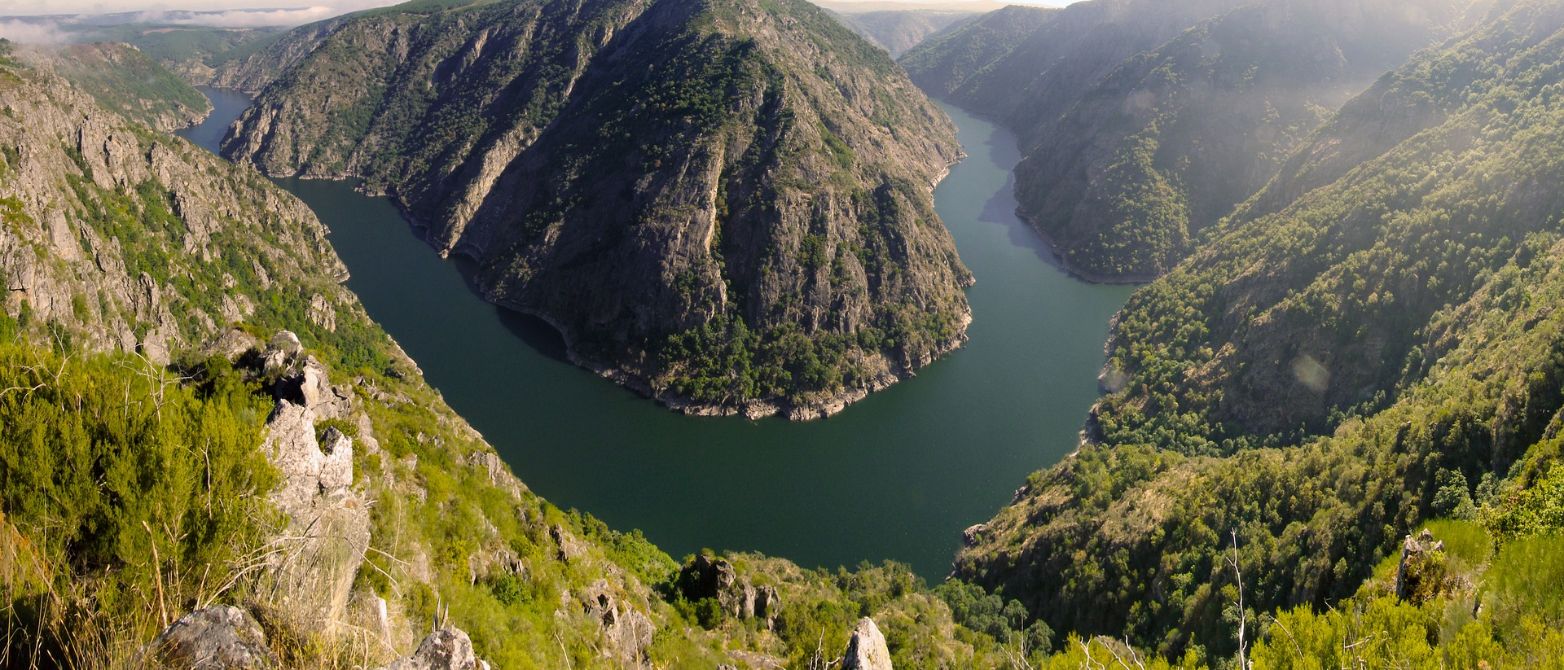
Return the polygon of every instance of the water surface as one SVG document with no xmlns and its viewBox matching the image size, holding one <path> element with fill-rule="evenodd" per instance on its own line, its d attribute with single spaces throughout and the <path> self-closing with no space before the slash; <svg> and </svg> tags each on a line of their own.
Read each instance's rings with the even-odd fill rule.
<svg viewBox="0 0 1564 670">
<path fill-rule="evenodd" d="M 969 157 L 935 190 L 936 206 L 978 282 L 968 293 L 974 315 L 969 345 L 926 368 L 915 378 L 873 395 L 837 416 L 813 423 L 680 416 L 563 361 L 560 338 L 544 325 L 485 303 L 469 289 L 456 263 L 441 260 L 412 231 L 389 201 L 358 194 L 346 183 L 288 180 L 278 182 L 310 205 L 331 231 L 331 240 L 353 274 L 347 285 L 417 362 L 450 404 L 487 437 L 525 483 L 558 506 L 583 509 L 618 529 L 637 528 L 675 557 L 702 548 L 760 551 L 816 567 L 891 559 L 906 562 L 930 580 L 945 575 L 964 527 L 989 519 L 1030 472 L 1057 462 L 1071 450 L 1092 400 L 1109 316 L 1123 304 L 1131 288 L 1082 284 L 1055 268 L 1041 239 L 1014 216 L 1011 169 L 1020 158 L 1012 134 L 948 105 Z M 249 100 L 231 92 L 207 90 L 217 109 L 207 122 L 183 134 L 211 148 Z"/>
</svg>

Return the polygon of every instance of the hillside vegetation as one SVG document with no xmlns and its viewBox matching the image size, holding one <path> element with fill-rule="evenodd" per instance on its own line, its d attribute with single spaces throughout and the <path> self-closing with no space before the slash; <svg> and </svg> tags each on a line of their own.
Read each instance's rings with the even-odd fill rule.
<svg viewBox="0 0 1564 670">
<path fill-rule="evenodd" d="M 1037 24 L 1021 38 L 1014 33 L 1021 23 L 999 17 L 966 25 L 907 54 L 902 60 L 920 86 L 972 108 L 987 110 L 1022 136 L 1024 157 L 1016 172 L 1020 213 L 1050 239 L 1066 266 L 1081 276 L 1102 281 L 1147 280 L 1165 272 L 1194 249 L 1201 234 L 1267 181 L 1291 152 L 1345 102 L 1418 49 L 1443 40 L 1480 12 L 1467 0 L 1343 3 L 1332 0 L 1266 0 L 1259 2 L 1138 2 L 1134 0 L 1094 0 L 1054 12 L 1030 11 L 1023 15 Z M 997 40 L 987 25 L 1012 32 Z"/>
<path fill-rule="evenodd" d="M 1196 647 L 1221 655 L 1235 650 L 1236 589 L 1228 559 L 1235 531 L 1247 605 L 1259 618 L 1271 657 L 1301 648 L 1330 659 L 1352 640 L 1374 638 L 1361 659 L 1464 666 L 1481 657 L 1494 667 L 1527 667 L 1532 659 L 1558 659 L 1558 613 L 1532 590 L 1557 577 L 1557 464 L 1564 381 L 1564 327 L 1555 308 L 1564 290 L 1563 201 L 1564 157 L 1564 2 L 1523 0 L 1507 4 L 1469 34 L 1418 55 L 1350 104 L 1287 163 L 1288 169 L 1167 276 L 1136 293 L 1116 321 L 1103 380 L 1109 390 L 1088 423 L 1089 443 L 1059 467 L 1034 475 L 1012 505 L 979 530 L 958 559 L 957 576 L 1016 595 L 1057 630 L 1126 631 L 1131 641 L 1173 652 Z M 1385 600 L 1364 581 L 1430 518 L 1475 519 L 1491 539 L 1492 560 L 1467 558 L 1468 573 L 1417 602 Z M 1353 132 L 1381 138 L 1378 148 L 1350 142 Z M 1458 605 L 1476 592 L 1482 606 Z"/>
<path fill-rule="evenodd" d="M 133 46 L 113 43 L 92 43 L 60 47 L 65 51 L 50 62 L 58 66 L 59 74 L 95 99 L 99 105 L 158 130 L 169 131 L 190 125 L 204 117 L 210 107 L 205 97 L 182 79 L 160 66 L 154 59 Z"/>
</svg>

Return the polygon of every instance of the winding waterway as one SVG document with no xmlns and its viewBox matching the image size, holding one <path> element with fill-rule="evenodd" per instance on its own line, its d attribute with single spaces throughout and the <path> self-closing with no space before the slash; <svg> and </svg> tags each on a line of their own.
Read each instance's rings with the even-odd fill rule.
<svg viewBox="0 0 1564 670">
<path fill-rule="evenodd" d="M 762 551 L 814 567 L 893 559 L 908 563 L 930 580 L 945 575 L 963 528 L 989 518 L 1033 470 L 1053 464 L 1071 451 L 1095 390 L 1109 316 L 1123 304 L 1131 288 L 1081 283 L 1053 266 L 1042 240 L 1014 216 L 1011 169 L 1020 158 L 1012 134 L 947 104 L 968 155 L 935 190 L 936 206 L 978 282 L 968 293 L 974 315 L 969 345 L 923 370 L 916 378 L 871 396 L 831 419 L 811 423 L 680 416 L 563 361 L 559 337 L 542 324 L 486 304 L 469 289 L 456 262 L 443 261 L 420 241 L 390 202 L 356 193 L 347 182 L 279 181 L 315 210 L 352 275 L 348 283 L 368 310 L 421 366 L 429 382 L 494 445 L 525 483 L 558 506 L 583 509 L 619 529 L 637 528 L 675 557 L 702 548 Z M 214 151 L 226 127 L 249 103 L 242 94 L 207 89 L 216 110 L 206 122 L 181 134 Z"/>
</svg>

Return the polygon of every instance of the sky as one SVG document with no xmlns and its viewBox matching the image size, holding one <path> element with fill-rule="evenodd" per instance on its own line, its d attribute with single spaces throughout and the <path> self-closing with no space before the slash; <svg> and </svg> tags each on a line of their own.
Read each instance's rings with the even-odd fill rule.
<svg viewBox="0 0 1564 670">
<path fill-rule="evenodd" d="M 319 20 L 340 14 L 372 7 L 394 4 L 402 0 L 0 0 L 0 15 L 30 15 L 132 12 L 154 12 L 176 10 L 244 10 L 265 9 L 271 11 L 234 13 L 228 14 L 233 22 L 254 25 L 266 22 L 270 25 L 293 25 Z M 899 0 L 908 3 L 935 2 L 942 4 L 991 4 L 994 0 Z M 1008 0 L 1028 4 L 1065 4 L 1060 0 Z"/>
<path fill-rule="evenodd" d="M 309 22 L 348 12 L 374 7 L 395 4 L 401 0 L 0 0 L 0 15 L 92 14 L 126 12 L 146 12 L 153 13 L 176 10 L 214 11 L 263 9 L 268 11 L 243 13 L 270 16 L 280 24 Z"/>
</svg>

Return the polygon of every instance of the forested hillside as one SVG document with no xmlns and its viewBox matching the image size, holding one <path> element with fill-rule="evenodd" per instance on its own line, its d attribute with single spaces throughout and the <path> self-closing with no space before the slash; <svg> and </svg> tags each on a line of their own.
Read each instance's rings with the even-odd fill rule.
<svg viewBox="0 0 1564 670">
<path fill-rule="evenodd" d="M 1470 34 L 1418 55 L 1350 104 L 1291 160 L 1282 174 L 1167 276 L 1136 293 L 1117 320 L 1102 381 L 1108 391 L 1088 423 L 1089 441 L 1075 457 L 1032 478 L 1007 510 L 971 535 L 956 574 L 1017 596 L 1058 630 L 1126 631 L 1132 641 L 1174 652 L 1197 645 L 1220 654 L 1236 649 L 1234 569 L 1227 562 L 1235 532 L 1247 606 L 1256 614 L 1299 605 L 1330 613 L 1259 619 L 1273 655 L 1299 644 L 1322 655 L 1357 636 L 1381 640 L 1361 658 L 1469 665 L 1478 657 L 1497 667 L 1527 667 L 1529 659 L 1558 658 L 1559 612 L 1539 594 L 1556 592 L 1559 577 L 1558 443 L 1564 397 L 1564 325 L 1555 309 L 1564 287 L 1561 184 L 1564 179 L 1564 2 L 1520 0 L 1506 4 Z M 1447 531 L 1469 546 L 1460 577 L 1436 584 L 1420 598 L 1382 601 L 1368 578 L 1383 559 L 1393 563 L 1403 537 L 1436 516 L 1472 520 Z M 1352 142 L 1368 135 L 1379 145 Z"/>
<path fill-rule="evenodd" d="M 102 106 L 158 130 L 169 131 L 191 125 L 203 118 L 210 108 L 206 98 L 189 84 L 161 66 L 154 59 L 132 46 L 114 43 L 90 43 L 62 47 L 66 52 L 52 60 L 63 77 L 95 99 Z"/>
<path fill-rule="evenodd" d="M 491 3 L 414 3 L 299 28 L 257 58 L 256 71 L 235 78 L 271 81 L 225 143 L 225 153 L 274 175 L 356 176 L 402 203 L 435 249 L 476 259 L 478 289 L 492 302 L 546 319 L 564 334 L 574 360 L 686 411 L 819 418 L 907 375 L 963 342 L 969 315 L 964 293 L 970 277 L 932 205 L 930 190 L 960 154 L 949 120 L 912 85 L 888 56 L 804 0 L 659 2 L 515 0 Z"/>
<path fill-rule="evenodd" d="M 1146 280 L 1162 274 L 1193 249 L 1202 230 L 1215 223 L 1274 174 L 1282 161 L 1342 104 L 1418 49 L 1447 38 L 1479 12 L 1469 0 L 1340 3 L 1332 0 L 1266 0 L 1259 2 L 1149 2 L 1094 0 L 1050 14 L 1013 47 L 995 48 L 1015 39 L 994 39 L 974 23 L 922 46 L 901 59 L 918 84 L 972 108 L 989 110 L 1022 136 L 1025 158 L 1016 170 L 1020 214 L 1044 233 L 1071 271 L 1097 281 Z M 965 57 L 976 62 L 953 68 L 948 62 Z"/>
<path fill-rule="evenodd" d="M 853 30 L 884 49 L 893 57 L 897 57 L 926 39 L 959 23 L 976 17 L 978 12 L 947 9 L 933 9 L 923 10 L 908 8 L 860 10 L 854 7 L 832 10 L 835 16 Z"/>
</svg>

